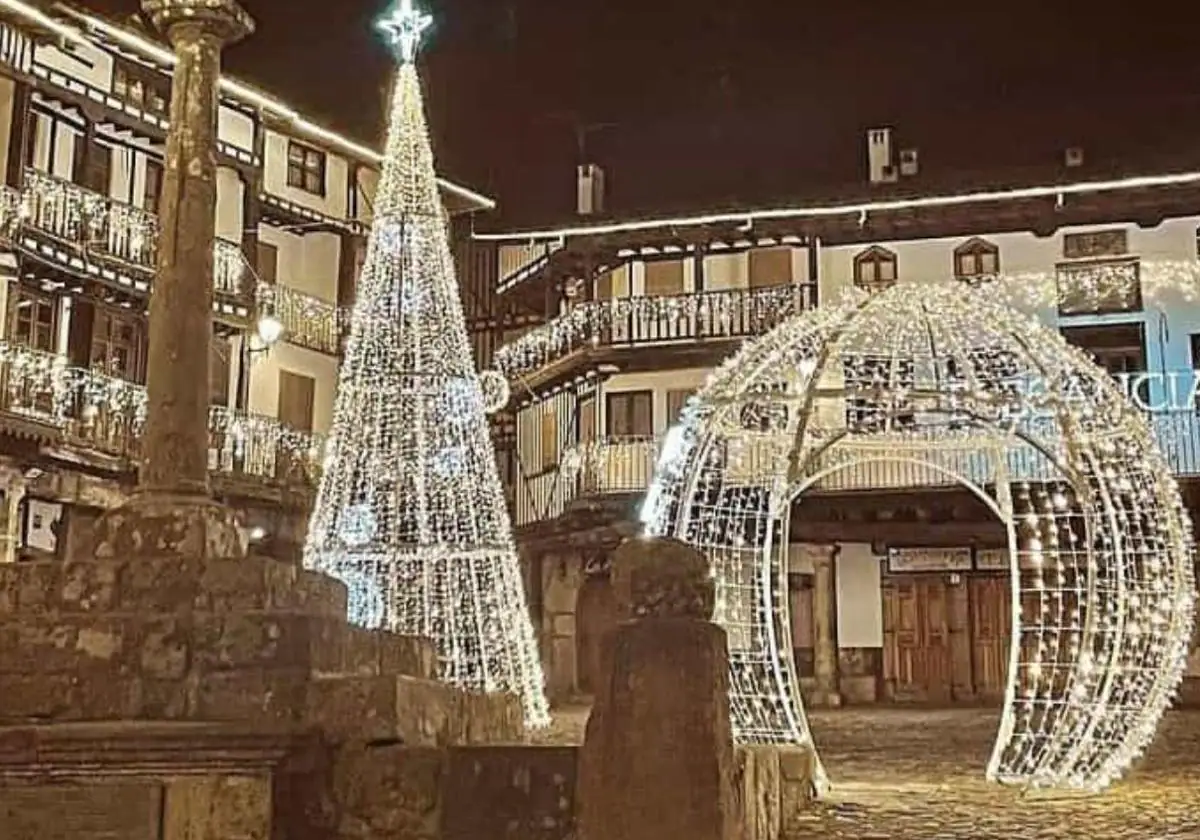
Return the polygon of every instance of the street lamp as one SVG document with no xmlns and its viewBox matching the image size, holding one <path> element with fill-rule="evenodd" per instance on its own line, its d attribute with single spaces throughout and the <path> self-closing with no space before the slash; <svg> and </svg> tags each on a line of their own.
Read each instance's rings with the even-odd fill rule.
<svg viewBox="0 0 1200 840">
<path fill-rule="evenodd" d="M 252 348 L 251 352 L 262 352 L 267 350 L 282 338 L 285 328 L 282 322 L 272 314 L 265 314 L 257 321 L 256 332 L 261 344 L 259 348 Z"/>
</svg>

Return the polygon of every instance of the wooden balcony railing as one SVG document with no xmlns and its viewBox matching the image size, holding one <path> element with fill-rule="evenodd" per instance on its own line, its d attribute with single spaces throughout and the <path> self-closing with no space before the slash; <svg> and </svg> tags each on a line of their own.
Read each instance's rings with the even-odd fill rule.
<svg viewBox="0 0 1200 840">
<path fill-rule="evenodd" d="M 258 287 L 258 304 L 260 313 L 273 315 L 284 327 L 283 340 L 310 349 L 333 355 L 340 354 L 344 313 L 334 304 L 283 285 L 260 283 Z"/>
<path fill-rule="evenodd" d="M 116 461 L 119 468 L 131 468 L 139 459 L 146 400 L 142 386 L 67 364 L 65 358 L 14 345 L 0 344 L 0 423 L 34 424 L 65 447 Z M 216 472 L 254 480 L 309 485 L 316 479 L 323 440 L 319 436 L 290 429 L 273 418 L 238 413 L 222 407 L 210 409 L 210 468 Z"/>
<path fill-rule="evenodd" d="M 812 307 L 816 301 L 815 286 L 809 283 L 753 289 L 729 289 L 674 296 L 642 296 L 585 302 L 574 306 L 570 311 L 503 346 L 495 354 L 496 365 L 511 379 L 526 376 L 579 350 L 600 347 L 617 348 L 737 339 L 760 335 L 792 315 Z"/>
<path fill-rule="evenodd" d="M 659 449 L 659 440 L 652 437 L 613 437 L 575 445 L 562 453 L 560 469 L 524 480 L 525 486 L 515 493 L 515 523 L 522 525 L 559 516 L 573 500 L 608 495 L 644 493 L 652 480 Z"/>
<path fill-rule="evenodd" d="M 66 249 L 72 263 L 76 259 L 125 269 L 148 285 L 157 266 L 158 218 L 153 214 L 35 169 L 25 169 L 23 190 L 5 187 L 0 192 L 0 229 L 10 239 L 29 232 L 45 237 Z M 247 299 L 252 295 L 245 260 L 239 244 L 218 239 L 214 254 L 214 292 L 219 296 Z M 78 267 L 68 263 L 67 268 Z"/>
<path fill-rule="evenodd" d="M 961 476 L 983 488 L 995 480 L 993 457 L 975 444 L 926 446 L 886 438 L 855 440 L 847 438 L 808 465 L 807 474 L 816 477 L 811 489 L 816 492 L 896 491 L 955 487 L 959 482 L 952 476 Z M 597 441 L 571 447 L 562 454 L 560 469 L 521 480 L 515 491 L 514 523 L 521 526 L 560 516 L 573 500 L 609 495 L 643 493 L 651 484 L 662 440 L 651 438 L 623 438 Z M 1200 478 L 1200 410 L 1172 410 L 1148 413 L 1161 452 L 1176 475 L 1187 478 Z M 725 478 L 730 485 L 754 486 L 787 465 L 793 440 L 790 433 L 756 435 L 744 442 L 737 463 L 730 465 Z M 1005 468 L 1011 481 L 1047 481 L 1060 477 L 1049 461 L 1034 447 L 1023 444 L 1007 447 Z"/>
</svg>

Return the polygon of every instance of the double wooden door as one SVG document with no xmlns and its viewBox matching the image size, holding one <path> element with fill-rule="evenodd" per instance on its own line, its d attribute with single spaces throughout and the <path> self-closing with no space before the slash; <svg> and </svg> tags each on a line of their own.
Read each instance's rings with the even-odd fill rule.
<svg viewBox="0 0 1200 840">
<path fill-rule="evenodd" d="M 883 594 L 884 642 L 883 660 L 885 698 L 897 701 L 938 704 L 971 699 L 996 702 L 1003 698 L 1007 672 L 1011 622 L 1010 582 L 1003 576 L 969 575 L 953 584 L 947 575 L 926 574 L 887 580 Z"/>
</svg>

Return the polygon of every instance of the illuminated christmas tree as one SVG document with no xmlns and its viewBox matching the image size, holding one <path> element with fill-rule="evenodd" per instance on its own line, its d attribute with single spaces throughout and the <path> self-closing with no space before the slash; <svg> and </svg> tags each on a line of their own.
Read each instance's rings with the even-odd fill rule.
<svg viewBox="0 0 1200 840">
<path fill-rule="evenodd" d="M 351 622 L 431 638 L 438 644 L 441 679 L 470 690 L 520 694 L 530 726 L 548 721 L 542 673 L 485 413 L 483 388 L 475 370 L 437 185 L 415 58 L 418 41 L 431 20 L 406 0 L 380 24 L 396 47 L 401 62 L 393 94 L 388 135 L 365 262 L 361 273 L 335 404 L 333 426 L 305 550 L 305 565 L 340 578 L 349 588 Z"/>
</svg>

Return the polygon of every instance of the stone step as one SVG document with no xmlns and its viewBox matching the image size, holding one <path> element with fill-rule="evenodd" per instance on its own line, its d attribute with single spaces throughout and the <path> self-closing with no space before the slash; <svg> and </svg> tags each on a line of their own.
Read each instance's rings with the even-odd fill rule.
<svg viewBox="0 0 1200 840">
<path fill-rule="evenodd" d="M 520 743 L 524 737 L 523 714 L 519 699 L 514 695 L 467 692 L 440 682 L 401 676 L 319 678 L 313 681 L 309 690 L 307 719 L 320 727 L 331 739 L 395 742 L 415 746 L 437 746 L 477 743 Z"/>
</svg>

